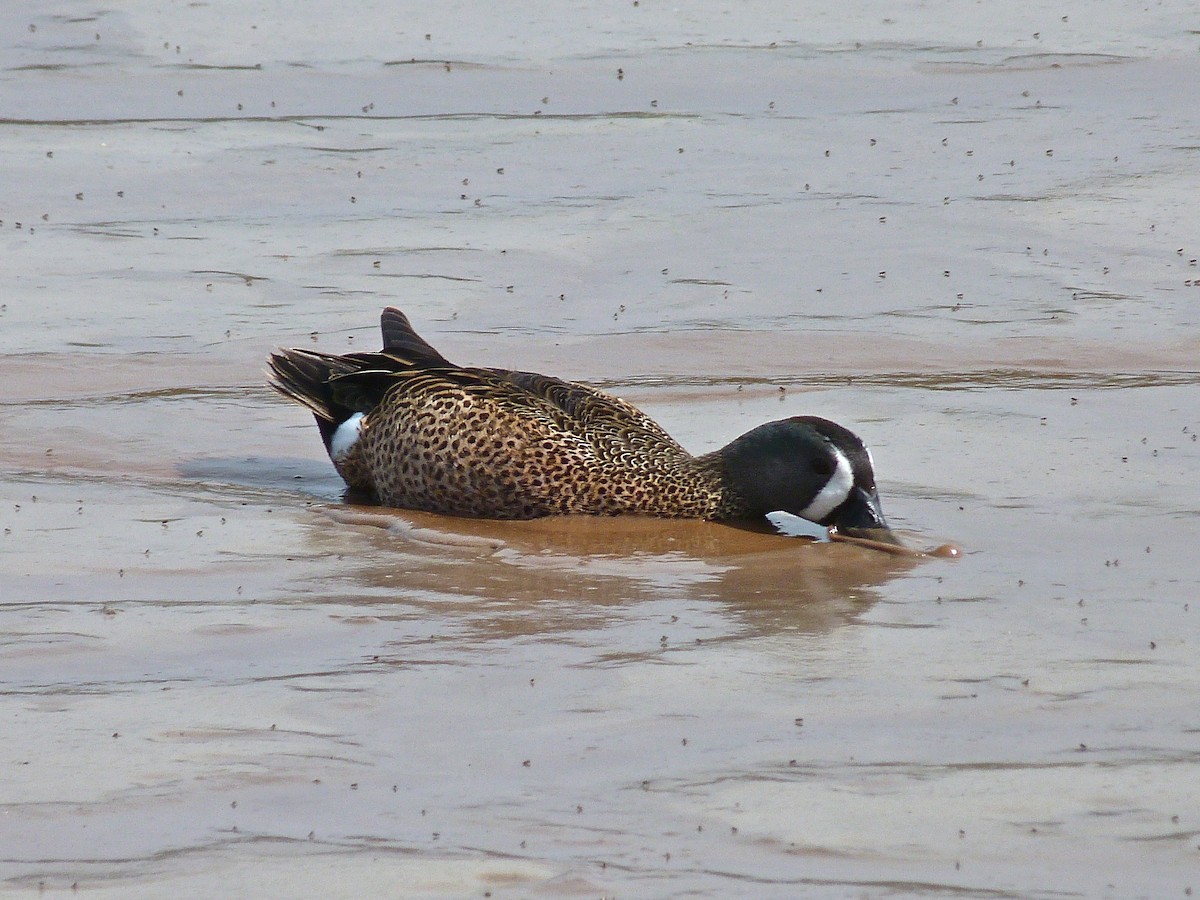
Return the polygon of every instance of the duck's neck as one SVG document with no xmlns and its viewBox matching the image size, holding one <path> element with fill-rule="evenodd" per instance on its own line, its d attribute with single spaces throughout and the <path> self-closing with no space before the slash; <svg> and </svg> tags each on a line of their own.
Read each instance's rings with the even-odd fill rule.
<svg viewBox="0 0 1200 900">
<path fill-rule="evenodd" d="M 687 467 L 698 480 L 702 481 L 711 493 L 712 498 L 712 511 L 705 517 L 716 520 L 750 518 L 752 514 L 749 510 L 745 501 L 731 484 L 723 448 L 703 455 L 693 457 L 687 461 Z"/>
</svg>

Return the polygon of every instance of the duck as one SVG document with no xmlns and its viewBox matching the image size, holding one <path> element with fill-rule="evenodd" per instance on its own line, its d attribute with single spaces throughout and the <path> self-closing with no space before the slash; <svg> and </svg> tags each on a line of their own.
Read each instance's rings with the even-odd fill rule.
<svg viewBox="0 0 1200 900">
<path fill-rule="evenodd" d="M 899 544 L 883 515 L 870 451 L 857 435 L 833 421 L 805 414 L 762 424 L 714 451 L 694 456 L 646 414 L 628 402 L 586 384 L 530 372 L 455 365 L 418 335 L 402 310 L 389 306 L 381 312 L 382 350 L 335 355 L 303 348 L 280 349 L 268 357 L 268 383 L 276 392 L 311 411 L 331 462 L 350 489 L 384 506 L 459 516 L 526 520 L 557 515 L 631 515 L 723 521 L 762 520 L 770 513 L 785 512 L 839 532 Z"/>
</svg>

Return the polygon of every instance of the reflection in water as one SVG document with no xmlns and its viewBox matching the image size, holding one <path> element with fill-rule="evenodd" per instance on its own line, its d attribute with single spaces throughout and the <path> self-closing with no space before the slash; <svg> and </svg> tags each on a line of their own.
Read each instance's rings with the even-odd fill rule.
<svg viewBox="0 0 1200 900">
<path fill-rule="evenodd" d="M 333 498 L 345 487 L 342 480 L 327 462 L 293 457 L 257 456 L 253 457 L 210 457 L 191 459 L 177 465 L 176 470 L 181 477 L 190 481 L 201 481 L 264 490 L 271 492 L 294 490 L 301 485 L 306 492 L 320 497 Z"/>
<path fill-rule="evenodd" d="M 598 625 L 627 605 L 661 600 L 714 601 L 737 622 L 739 632 L 770 633 L 782 630 L 827 631 L 857 617 L 878 599 L 874 587 L 911 568 L 915 562 L 856 547 L 785 538 L 754 527 L 684 520 L 572 517 L 513 522 L 443 517 L 433 514 L 362 506 L 324 507 L 323 512 L 336 522 L 380 529 L 373 535 L 366 535 L 362 563 L 350 576 L 350 591 L 376 602 L 386 596 L 445 615 L 453 607 L 487 637 L 553 633 Z M 319 531 L 314 540 L 339 539 Z"/>
</svg>

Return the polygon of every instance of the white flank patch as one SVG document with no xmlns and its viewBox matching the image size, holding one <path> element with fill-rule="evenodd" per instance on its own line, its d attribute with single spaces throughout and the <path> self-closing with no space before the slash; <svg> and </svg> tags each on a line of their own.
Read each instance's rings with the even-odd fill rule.
<svg viewBox="0 0 1200 900">
<path fill-rule="evenodd" d="M 331 438 L 330 447 L 330 455 L 334 460 L 339 459 L 346 454 L 361 435 L 362 425 L 364 414 L 360 412 L 352 415 L 338 427 Z"/>
<path fill-rule="evenodd" d="M 847 500 L 854 483 L 854 477 L 849 459 L 835 446 L 832 450 L 836 459 L 836 467 L 823 488 L 806 508 L 800 512 L 800 516 L 815 522 L 821 521 Z"/>
</svg>

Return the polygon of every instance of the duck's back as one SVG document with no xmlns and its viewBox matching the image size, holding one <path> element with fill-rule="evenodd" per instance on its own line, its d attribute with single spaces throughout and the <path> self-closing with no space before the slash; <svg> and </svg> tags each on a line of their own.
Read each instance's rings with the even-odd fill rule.
<svg viewBox="0 0 1200 900">
<path fill-rule="evenodd" d="M 325 383 L 330 420 L 362 413 L 353 421 L 356 433 L 338 443 L 333 423 L 321 427 L 334 462 L 349 485 L 372 492 L 385 505 L 462 515 L 502 518 L 531 518 L 545 515 L 642 513 L 662 516 L 711 517 L 723 503 L 718 474 L 702 466 L 655 422 L 632 405 L 592 387 L 532 373 L 454 366 L 414 333 L 403 314 L 389 309 L 383 317 L 385 348 L 381 353 L 328 357 L 308 351 L 285 351 L 272 365 L 277 375 L 290 354 L 303 354 L 306 360 L 327 360 L 331 371 Z M 294 400 L 302 392 L 284 378 Z M 310 399 L 306 404 L 322 419 L 322 413 Z"/>
<path fill-rule="evenodd" d="M 373 490 L 383 504 L 455 514 L 509 518 L 578 513 L 603 514 L 636 513 L 688 516 L 703 516 L 717 500 L 708 481 L 692 471 L 691 456 L 655 423 L 631 405 L 589 387 L 529 373 L 482 369 L 428 369 L 401 374 L 365 423 L 352 463 L 371 474 Z"/>
</svg>

